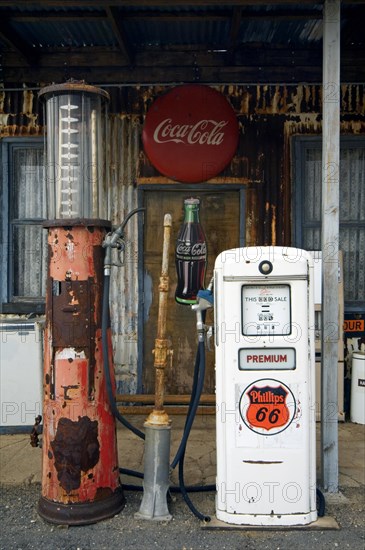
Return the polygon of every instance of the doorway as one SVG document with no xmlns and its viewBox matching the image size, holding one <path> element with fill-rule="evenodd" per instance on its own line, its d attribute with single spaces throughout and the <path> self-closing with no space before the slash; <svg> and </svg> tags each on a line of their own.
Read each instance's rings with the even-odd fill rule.
<svg viewBox="0 0 365 550">
<path fill-rule="evenodd" d="M 172 364 L 167 369 L 165 376 L 166 383 L 165 387 L 167 395 L 178 395 L 189 394 L 191 390 L 197 345 L 196 316 L 189 306 L 177 304 L 174 297 L 177 280 L 176 276 L 174 252 L 177 235 L 183 220 L 183 204 L 185 198 L 195 197 L 200 199 L 200 220 L 206 236 L 208 252 L 208 259 L 205 286 L 208 285 L 213 273 L 215 259 L 222 250 L 240 247 L 240 227 L 242 227 L 243 193 L 242 189 L 228 190 L 194 190 L 153 190 L 143 191 L 143 201 L 146 209 L 144 228 L 144 325 L 142 377 L 143 381 L 143 393 L 154 393 L 154 360 L 152 352 L 157 334 L 157 327 L 159 296 L 158 287 L 161 270 L 163 239 L 163 221 L 165 213 L 170 213 L 172 217 L 172 226 L 169 259 L 169 284 L 167 318 L 167 337 L 170 341 L 173 352 Z M 211 344 L 212 350 L 206 352 L 206 373 L 203 394 L 215 394 L 215 376 L 214 345 L 213 338 Z M 206 320 L 207 325 L 213 325 L 213 310 L 208 310 Z"/>
</svg>

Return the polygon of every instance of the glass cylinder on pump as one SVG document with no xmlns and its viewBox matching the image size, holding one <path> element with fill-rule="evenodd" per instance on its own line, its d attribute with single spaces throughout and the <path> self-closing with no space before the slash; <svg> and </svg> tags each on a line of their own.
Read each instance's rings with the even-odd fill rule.
<svg viewBox="0 0 365 550">
<path fill-rule="evenodd" d="M 46 178 L 50 219 L 83 218 L 105 219 L 107 215 L 105 198 L 106 190 L 106 181 L 105 166 L 107 110 L 109 94 L 103 90 L 78 82 L 71 82 L 61 85 L 54 85 L 43 88 L 39 95 L 44 101 L 46 109 L 47 138 L 46 143 Z"/>
</svg>

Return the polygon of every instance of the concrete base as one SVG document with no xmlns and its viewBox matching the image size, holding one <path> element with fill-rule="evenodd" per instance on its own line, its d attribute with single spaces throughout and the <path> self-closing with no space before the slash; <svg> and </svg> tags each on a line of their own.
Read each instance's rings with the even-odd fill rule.
<svg viewBox="0 0 365 550">
<path fill-rule="evenodd" d="M 172 517 L 169 512 L 167 504 L 167 493 L 169 486 L 169 468 L 170 446 L 170 435 L 171 431 L 170 426 L 153 426 L 147 422 L 144 424 L 145 432 L 145 453 L 144 468 L 143 497 L 139 511 L 135 515 L 135 519 L 141 519 L 163 521 L 169 521 Z"/>
<path fill-rule="evenodd" d="M 229 524 L 219 520 L 214 516 L 212 516 L 211 521 L 202 524 L 202 529 L 213 530 L 248 530 L 263 531 L 281 530 L 285 531 L 292 530 L 339 530 L 340 527 L 335 519 L 329 516 L 325 516 L 317 519 L 317 521 L 304 525 L 273 526 L 251 525 L 247 525 Z"/>
</svg>

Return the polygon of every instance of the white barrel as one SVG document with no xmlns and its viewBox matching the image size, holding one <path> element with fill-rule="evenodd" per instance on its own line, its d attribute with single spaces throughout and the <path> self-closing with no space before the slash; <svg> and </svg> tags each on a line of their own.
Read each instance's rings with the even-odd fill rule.
<svg viewBox="0 0 365 550">
<path fill-rule="evenodd" d="M 351 422 L 362 424 L 365 424 L 365 352 L 358 351 L 360 352 L 354 352 L 352 358 L 352 367 L 351 390 L 351 403 L 350 412 Z"/>
</svg>

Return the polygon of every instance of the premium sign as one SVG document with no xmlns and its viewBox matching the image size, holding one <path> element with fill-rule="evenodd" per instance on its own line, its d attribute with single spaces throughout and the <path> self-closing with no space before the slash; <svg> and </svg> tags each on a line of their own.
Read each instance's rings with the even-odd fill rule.
<svg viewBox="0 0 365 550">
<path fill-rule="evenodd" d="M 155 100 L 147 114 L 142 136 L 144 149 L 150 161 L 160 173 L 172 179 L 183 182 L 195 183 L 208 180 L 217 175 L 227 166 L 234 156 L 237 147 L 239 134 L 237 118 L 231 106 L 223 95 L 208 86 L 200 85 L 181 85 Z"/>
<path fill-rule="evenodd" d="M 239 366 L 240 370 L 264 370 L 268 369 L 281 370 L 292 370 L 296 368 L 295 348 L 245 348 L 239 350 Z"/>
</svg>

